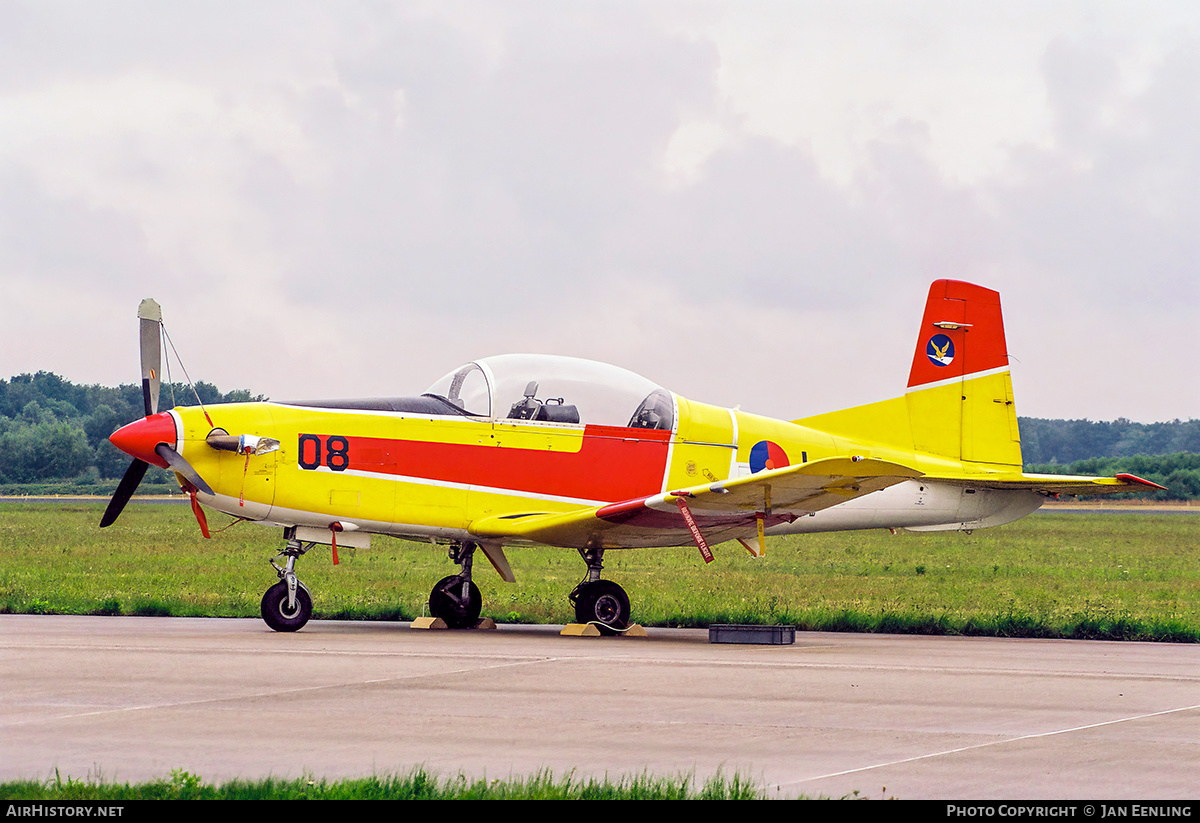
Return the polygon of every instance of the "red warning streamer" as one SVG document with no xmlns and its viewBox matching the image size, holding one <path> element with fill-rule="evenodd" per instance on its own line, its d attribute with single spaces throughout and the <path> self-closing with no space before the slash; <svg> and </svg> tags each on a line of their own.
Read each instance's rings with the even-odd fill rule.
<svg viewBox="0 0 1200 823">
<path fill-rule="evenodd" d="M 184 481 L 182 485 L 183 490 L 189 494 L 192 509 L 201 530 L 203 537 L 207 539 L 211 538 L 207 523 L 206 517 L 197 499 L 198 489 L 188 481 Z"/>
<path fill-rule="evenodd" d="M 710 563 L 713 561 L 714 557 L 707 543 L 699 529 L 683 497 L 679 497 L 676 501 L 687 526 L 705 562 Z"/>
<path fill-rule="evenodd" d="M 343 527 L 340 522 L 334 521 L 329 527 L 331 532 L 332 542 L 332 560 L 334 565 L 338 565 L 339 563 L 336 538 L 337 533 L 343 531 Z"/>
</svg>

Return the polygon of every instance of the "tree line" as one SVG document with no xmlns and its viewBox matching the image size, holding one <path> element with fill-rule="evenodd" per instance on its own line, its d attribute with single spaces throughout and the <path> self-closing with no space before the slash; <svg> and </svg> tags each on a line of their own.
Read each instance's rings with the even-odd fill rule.
<svg viewBox="0 0 1200 823">
<path fill-rule="evenodd" d="M 1167 491 L 1116 496 L 1152 500 L 1188 500 L 1200 498 L 1200 419 L 1142 424 L 1122 418 L 1112 421 L 1104 421 L 1019 418 L 1022 452 L 1026 472 L 1110 476 L 1121 473 L 1133 474 L 1167 487 Z"/>
<path fill-rule="evenodd" d="M 0 382 L 0 493 L 82 492 L 111 493 L 131 460 L 106 439 L 116 429 L 145 415 L 141 385 L 125 384 L 115 387 L 74 384 L 51 372 L 40 371 L 35 374 L 21 374 Z M 256 400 L 246 389 L 222 393 L 215 385 L 201 381 L 193 387 L 179 383 L 164 383 L 161 387 L 162 408 Z M 142 490 L 172 490 L 178 486 L 166 470 L 150 467 Z"/>
<path fill-rule="evenodd" d="M 1096 458 L 1118 458 L 1139 455 L 1163 455 L 1187 452 L 1200 453 L 1200 419 L 1142 424 L 1123 419 L 1104 421 L 1020 418 L 1019 423 L 1023 458 L 1026 464 L 1064 464 Z"/>
<path fill-rule="evenodd" d="M 115 387 L 75 384 L 51 372 L 41 371 L 0 380 L 0 493 L 71 492 L 111 493 L 129 464 L 129 457 L 113 447 L 107 438 L 117 428 L 143 416 L 144 410 L 140 384 L 125 384 Z M 1107 475 L 1128 472 L 1167 486 L 1171 491 L 1154 495 L 1167 500 L 1200 498 L 1200 419 L 1144 424 L 1126 420 L 1104 421 L 1019 418 L 1023 456 L 1027 472 Z M 162 408 L 197 405 L 197 395 L 204 405 L 265 399 L 242 389 L 222 393 L 215 385 L 201 381 L 193 387 L 179 383 L 162 384 Z M 176 484 L 168 471 L 151 467 L 142 490 L 175 490 Z"/>
</svg>

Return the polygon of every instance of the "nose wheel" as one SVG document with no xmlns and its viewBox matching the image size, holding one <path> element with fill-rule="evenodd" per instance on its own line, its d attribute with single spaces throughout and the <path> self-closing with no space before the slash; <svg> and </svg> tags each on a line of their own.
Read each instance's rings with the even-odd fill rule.
<svg viewBox="0 0 1200 823">
<path fill-rule="evenodd" d="M 307 588 L 302 584 L 298 584 L 294 594 L 290 596 L 287 583 L 280 581 L 265 592 L 261 602 L 261 616 L 270 628 L 279 632 L 293 632 L 298 630 L 309 621 L 312 611 L 312 600 Z"/>
</svg>

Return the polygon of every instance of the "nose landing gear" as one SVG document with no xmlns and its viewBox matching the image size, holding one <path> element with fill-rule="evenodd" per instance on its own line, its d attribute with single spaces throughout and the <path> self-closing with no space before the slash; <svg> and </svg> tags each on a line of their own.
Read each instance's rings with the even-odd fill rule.
<svg viewBox="0 0 1200 823">
<path fill-rule="evenodd" d="M 313 543 L 303 544 L 294 538 L 288 540 L 286 547 L 277 557 L 287 557 L 285 564 L 282 568 L 272 559 L 271 564 L 277 571 L 280 581 L 268 589 L 262 598 L 260 612 L 263 619 L 270 628 L 279 632 L 294 632 L 303 627 L 312 615 L 312 599 L 307 587 L 299 580 L 294 571 L 296 560 L 313 547 Z"/>
</svg>

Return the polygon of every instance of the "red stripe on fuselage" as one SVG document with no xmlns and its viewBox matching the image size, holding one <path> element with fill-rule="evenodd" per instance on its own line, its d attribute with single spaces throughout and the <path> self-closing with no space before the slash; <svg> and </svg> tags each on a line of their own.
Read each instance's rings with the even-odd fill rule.
<svg viewBox="0 0 1200 823">
<path fill-rule="evenodd" d="M 411 440 L 348 436 L 348 470 L 359 471 L 586 500 L 617 501 L 660 493 L 665 472 L 670 434 L 664 431 L 586 425 L 578 452 L 496 446 L 487 446 Z M 317 435 L 324 441 L 329 435 Z"/>
</svg>

